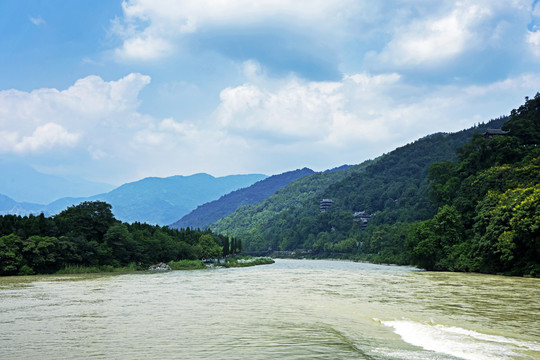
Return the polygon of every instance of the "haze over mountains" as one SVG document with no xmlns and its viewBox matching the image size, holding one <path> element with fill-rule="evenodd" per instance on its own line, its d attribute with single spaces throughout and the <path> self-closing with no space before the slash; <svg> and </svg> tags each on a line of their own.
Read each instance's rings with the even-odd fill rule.
<svg viewBox="0 0 540 360">
<path fill-rule="evenodd" d="M 293 181 L 302 177 L 313 174 L 313 170 L 306 168 L 287 172 L 278 175 L 274 175 L 259 181 L 249 187 L 237 190 L 223 196 L 217 200 L 212 201 L 199 206 L 188 214 L 170 226 L 178 229 L 187 227 L 196 228 L 204 228 L 223 217 L 227 216 L 241 206 L 254 204 L 263 200 L 272 195 L 275 191 L 284 187 Z"/>
<path fill-rule="evenodd" d="M 99 193 L 92 196 L 64 197 L 47 204 L 39 204 L 27 202 L 19 202 L 2 192 L 4 188 L 11 189 L 7 187 L 0 187 L 0 214 L 36 214 L 42 212 L 46 215 L 53 215 L 72 205 L 85 201 L 93 201 L 98 200 L 110 203 L 113 207 L 113 212 L 117 219 L 128 222 L 146 222 L 152 224 L 166 225 L 176 221 L 199 205 L 216 199 L 223 195 L 235 190 L 249 186 L 255 182 L 268 177 L 262 174 L 234 175 L 217 178 L 207 174 L 196 174 L 189 176 L 175 176 L 164 178 L 152 177 L 125 184 L 106 193 Z M 67 183 L 60 177 L 56 188 L 53 179 L 34 171 L 39 178 L 49 179 L 49 188 L 59 192 L 62 185 Z M 16 188 L 17 181 L 14 173 L 7 177 L 12 179 L 13 189 L 10 193 L 23 193 L 25 188 Z M 46 187 L 37 187 L 34 191 L 47 191 Z M 23 180 L 20 184 L 27 185 Z M 44 194 L 42 199 L 48 199 Z M 2 176 L 3 182 L 6 178 Z"/>
<path fill-rule="evenodd" d="M 112 190 L 115 186 L 108 184 L 88 181 L 81 178 L 68 178 L 46 174 L 39 172 L 27 165 L 19 163 L 4 161 L 0 160 L 0 193 L 18 202 L 34 203 L 39 204 L 47 204 L 62 197 L 85 197 L 107 192 Z"/>
<path fill-rule="evenodd" d="M 202 173 L 189 176 L 173 176 L 165 178 L 151 177 L 125 184 L 109 191 L 95 193 L 90 196 L 62 197 L 45 204 L 20 200 L 48 200 L 56 194 L 84 194 L 93 190 L 107 189 L 111 185 L 66 179 L 42 174 L 24 165 L 0 163 L 4 176 L 0 177 L 0 214 L 14 214 L 23 215 L 43 213 L 48 216 L 56 214 L 70 206 L 86 201 L 104 201 L 111 204 L 115 218 L 127 222 L 143 222 L 160 225 L 169 225 L 174 228 L 210 228 L 215 231 L 241 237 L 257 227 L 272 223 L 283 210 L 296 207 L 305 208 L 306 200 L 313 207 L 329 186 L 363 171 L 368 166 L 384 158 L 387 164 L 398 150 L 357 166 L 345 165 L 319 173 L 307 168 L 300 169 L 271 176 L 257 174 L 216 177 Z M 402 169 L 393 175 L 394 179 L 408 172 L 410 178 L 419 169 L 423 174 L 431 162 L 455 158 L 455 147 L 466 142 L 473 131 L 481 131 L 486 125 L 476 129 L 470 129 L 449 136 L 431 135 L 413 144 L 407 145 L 404 149 L 418 149 L 416 154 L 406 161 L 412 166 L 416 166 L 415 171 Z M 356 196 L 355 188 L 366 187 L 361 193 L 365 194 L 378 186 L 369 185 L 375 177 L 362 178 L 363 185 L 353 185 L 347 196 Z M 425 180 L 421 184 L 415 184 L 408 189 L 414 193 L 421 189 L 423 195 L 413 201 L 422 204 L 425 196 Z M 436 150 L 426 151 L 419 146 L 427 140 L 434 144 Z M 500 126 L 502 119 L 490 122 L 490 126 Z M 460 139 L 455 143 L 450 144 L 449 139 Z M 436 151 L 444 153 L 440 156 L 434 156 Z M 412 164 L 421 159 L 422 164 Z"/>
</svg>

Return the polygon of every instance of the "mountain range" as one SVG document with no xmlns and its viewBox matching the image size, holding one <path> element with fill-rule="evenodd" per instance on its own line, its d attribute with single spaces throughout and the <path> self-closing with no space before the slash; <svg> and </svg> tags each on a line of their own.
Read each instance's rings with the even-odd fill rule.
<svg viewBox="0 0 540 360">
<path fill-rule="evenodd" d="M 430 198 L 428 171 L 431 164 L 443 161 L 452 161 L 457 159 L 456 150 L 470 140 L 474 133 L 483 133 L 489 128 L 500 128 L 507 118 L 501 118 L 455 133 L 438 133 L 427 136 L 397 149 L 374 160 L 349 168 L 332 172 L 312 174 L 292 182 L 261 202 L 239 208 L 234 212 L 208 226 L 212 231 L 241 239 L 247 250 L 260 251 L 268 249 L 291 250 L 300 248 L 321 251 L 341 250 L 341 245 L 334 247 L 335 244 L 357 237 L 353 214 L 362 212 L 369 216 L 375 214 L 368 222 L 382 226 L 402 222 L 406 223 L 428 219 L 436 213 L 437 208 Z M 332 199 L 331 211 L 321 212 L 320 205 L 322 199 Z"/>
<path fill-rule="evenodd" d="M 6 195 L 0 195 L 0 214 L 17 214 L 22 215 L 43 213 L 47 215 L 53 215 L 72 205 L 78 204 L 85 201 L 105 201 L 112 205 L 114 214 L 117 219 L 127 222 L 146 222 L 150 224 L 167 225 L 179 219 L 199 205 L 216 199 L 223 195 L 240 188 L 248 187 L 254 183 L 267 177 L 261 174 L 233 175 L 222 177 L 215 177 L 202 173 L 189 176 L 174 176 L 163 178 L 151 177 L 125 184 L 108 192 L 86 197 L 64 197 L 45 205 L 26 202 L 18 202 Z"/>
<path fill-rule="evenodd" d="M 189 227 L 194 228 L 205 228 L 210 224 L 231 213 L 241 206 L 253 204 L 257 203 L 272 195 L 275 191 L 284 187 L 295 180 L 314 173 L 312 169 L 305 168 L 283 173 L 278 175 L 274 175 L 259 181 L 248 187 L 234 191 L 221 197 L 217 200 L 212 201 L 199 206 L 195 209 L 170 226 L 177 229 Z"/>
<path fill-rule="evenodd" d="M 110 191 L 116 187 L 110 184 L 88 181 L 81 178 L 69 177 L 69 178 L 42 173 L 25 164 L 5 161 L 0 160 L 0 193 L 12 199 L 17 202 L 40 204 L 47 204 L 62 197 L 85 197 Z"/>
</svg>

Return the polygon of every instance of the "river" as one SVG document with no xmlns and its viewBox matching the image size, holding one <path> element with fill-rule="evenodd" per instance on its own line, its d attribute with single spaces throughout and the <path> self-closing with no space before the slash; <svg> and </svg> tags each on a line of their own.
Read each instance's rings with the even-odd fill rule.
<svg viewBox="0 0 540 360">
<path fill-rule="evenodd" d="M 367 359 L 491 359 L 540 359 L 540 280 L 473 274 L 422 272 L 409 267 L 387 266 L 342 261 L 304 260 L 277 260 L 275 264 L 248 268 L 218 269 L 153 273 L 31 276 L 33 277 L 0 277 L 0 359 Z"/>
</svg>

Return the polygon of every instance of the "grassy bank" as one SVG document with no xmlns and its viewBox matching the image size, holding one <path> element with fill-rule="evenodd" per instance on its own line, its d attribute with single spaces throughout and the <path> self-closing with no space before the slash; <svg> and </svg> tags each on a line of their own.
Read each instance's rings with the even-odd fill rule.
<svg viewBox="0 0 540 360">
<path fill-rule="evenodd" d="M 57 274 L 79 274 L 102 273 L 115 273 L 143 271 L 147 270 L 148 267 L 138 266 L 134 263 L 132 263 L 124 267 L 114 267 L 109 265 L 97 266 L 68 265 L 55 273 Z M 273 259 L 266 257 L 239 256 L 237 257 L 231 257 L 226 259 L 225 262 L 219 265 L 225 267 L 245 267 L 270 264 L 274 263 Z M 178 261 L 171 261 L 166 264 L 173 270 L 194 270 L 207 269 L 207 266 L 201 260 L 182 260 Z"/>
<path fill-rule="evenodd" d="M 139 265 L 138 267 L 135 263 L 131 263 L 127 266 L 123 267 L 114 267 L 110 265 L 94 266 L 68 265 L 56 272 L 58 274 L 78 274 L 101 273 L 124 272 L 133 272 L 143 270 Z"/>
<path fill-rule="evenodd" d="M 272 264 L 276 261 L 268 257 L 261 257 L 243 256 L 241 257 L 231 257 L 226 259 L 222 266 L 229 268 L 230 267 L 247 267 L 251 266 L 262 265 Z"/>
<path fill-rule="evenodd" d="M 191 270 L 204 269 L 208 268 L 206 266 L 202 261 L 198 260 L 182 260 L 178 261 L 175 261 L 177 262 L 172 261 L 168 263 L 172 270 Z"/>
</svg>

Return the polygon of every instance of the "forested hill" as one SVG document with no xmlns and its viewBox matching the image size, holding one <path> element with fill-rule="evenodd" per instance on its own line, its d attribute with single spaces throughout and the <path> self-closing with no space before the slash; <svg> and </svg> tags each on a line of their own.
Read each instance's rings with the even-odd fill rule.
<svg viewBox="0 0 540 360">
<path fill-rule="evenodd" d="M 428 169 L 431 164 L 440 161 L 457 159 L 456 149 L 468 142 L 474 133 L 483 133 L 489 128 L 500 128 L 507 118 L 500 118 L 460 132 L 448 134 L 439 133 L 428 136 L 393 151 L 372 162 L 343 171 L 327 174 L 316 174 L 297 180 L 261 203 L 239 209 L 229 216 L 211 225 L 212 231 L 242 238 L 246 249 L 257 251 L 271 248 L 275 250 L 291 250 L 300 248 L 317 252 L 350 252 L 358 250 L 357 242 L 361 229 L 353 219 L 353 213 L 362 211 L 377 215 L 370 219 L 370 223 L 378 225 L 429 219 L 437 212 L 437 205 L 430 200 L 429 193 Z M 320 201 L 326 198 L 334 201 L 330 211 L 321 213 L 319 209 Z"/>
<path fill-rule="evenodd" d="M 451 134 L 434 134 L 397 149 L 365 167 L 363 171 L 335 173 L 346 175 L 331 180 L 327 178 L 312 188 L 299 186 L 309 179 L 323 174 L 312 175 L 292 183 L 261 203 L 241 209 L 230 216 L 215 223 L 211 228 L 221 233 L 241 237 L 249 250 L 291 250 L 298 249 L 316 256 L 342 256 L 380 262 L 415 265 L 430 270 L 468 271 L 540 277 L 540 93 L 511 112 L 509 117 L 497 119 L 470 129 Z M 321 199 L 325 199 L 325 212 L 321 211 Z"/>
<path fill-rule="evenodd" d="M 261 238 L 259 234 L 262 227 L 282 212 L 290 208 L 300 206 L 314 198 L 319 198 L 321 193 L 330 185 L 352 174 L 364 171 L 365 167 L 374 162 L 371 160 L 355 166 L 345 166 L 320 173 L 315 173 L 301 178 L 292 182 L 263 201 L 252 205 L 242 206 L 233 213 L 209 226 L 214 231 L 226 234 L 233 234 L 241 235 L 244 239 L 249 239 L 250 245 L 250 249 L 266 249 L 268 242 Z"/>
<path fill-rule="evenodd" d="M 223 196 L 217 200 L 212 201 L 199 206 L 176 222 L 169 227 L 178 229 L 190 227 L 204 229 L 210 224 L 231 213 L 241 206 L 253 204 L 257 203 L 272 195 L 275 191 L 284 187 L 293 181 L 300 178 L 314 173 L 312 169 L 304 168 L 283 173 L 278 175 L 274 175 L 259 181 L 248 187 L 237 190 Z"/>
</svg>

